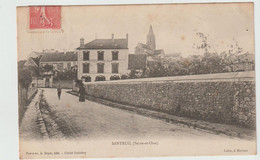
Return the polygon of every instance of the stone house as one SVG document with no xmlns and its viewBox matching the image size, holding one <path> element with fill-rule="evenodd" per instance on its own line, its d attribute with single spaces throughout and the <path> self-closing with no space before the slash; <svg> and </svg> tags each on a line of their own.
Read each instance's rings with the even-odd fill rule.
<svg viewBox="0 0 260 160">
<path fill-rule="evenodd" d="M 76 68 L 78 62 L 77 61 L 77 53 L 74 52 L 76 51 L 61 52 L 55 51 L 57 52 L 49 53 L 45 53 L 40 60 L 40 66 L 49 65 L 53 66 L 53 69 L 59 71 L 70 70 Z"/>
<path fill-rule="evenodd" d="M 120 39 L 116 39 L 115 40 L 114 35 L 113 33 L 111 39 L 96 39 L 84 44 L 84 40 L 82 37 L 80 40 L 80 47 L 77 48 L 78 58 L 78 79 L 83 79 L 88 76 L 91 77 L 91 81 L 95 81 L 96 76 L 104 76 L 106 80 L 109 80 L 111 76 L 116 76 L 114 75 L 120 76 L 128 73 L 128 52 L 129 54 L 128 45 L 128 35 L 127 33 L 126 38 Z"/>
<path fill-rule="evenodd" d="M 57 51 L 53 52 L 48 52 L 44 51 L 44 53 L 43 53 L 39 63 L 40 65 L 40 67 L 42 67 L 46 65 L 51 65 L 53 68 L 53 70 L 41 72 L 41 77 L 42 78 L 38 79 L 38 86 L 41 87 L 53 87 L 53 84 L 54 78 L 57 74 L 57 72 L 70 71 L 70 70 L 75 71 L 77 70 L 77 53 L 74 52 L 76 51 L 62 52 Z"/>
</svg>

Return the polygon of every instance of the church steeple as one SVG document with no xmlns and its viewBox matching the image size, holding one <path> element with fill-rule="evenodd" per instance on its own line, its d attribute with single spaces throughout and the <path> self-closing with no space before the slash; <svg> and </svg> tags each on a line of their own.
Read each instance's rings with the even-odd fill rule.
<svg viewBox="0 0 260 160">
<path fill-rule="evenodd" d="M 152 25 L 150 25 L 150 27 L 149 32 L 147 36 L 147 40 L 146 44 L 150 46 L 151 48 L 151 49 L 155 50 L 156 48 L 155 35 L 154 36 Z"/>
</svg>

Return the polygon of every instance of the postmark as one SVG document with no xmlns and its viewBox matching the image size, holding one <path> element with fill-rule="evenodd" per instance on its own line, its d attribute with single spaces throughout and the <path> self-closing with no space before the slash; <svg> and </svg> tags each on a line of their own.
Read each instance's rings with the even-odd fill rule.
<svg viewBox="0 0 260 160">
<path fill-rule="evenodd" d="M 61 6 L 31 6 L 29 10 L 29 28 L 30 30 L 41 29 L 48 29 L 57 30 L 61 29 Z"/>
</svg>

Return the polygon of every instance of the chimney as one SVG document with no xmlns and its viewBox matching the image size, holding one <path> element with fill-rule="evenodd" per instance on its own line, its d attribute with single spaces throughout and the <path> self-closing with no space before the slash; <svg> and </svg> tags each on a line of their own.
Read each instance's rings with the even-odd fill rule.
<svg viewBox="0 0 260 160">
<path fill-rule="evenodd" d="M 80 48 L 83 48 L 84 46 L 84 38 L 81 38 L 80 41 Z"/>
<path fill-rule="evenodd" d="M 126 35 L 127 46 L 128 48 L 128 32 Z"/>
<path fill-rule="evenodd" d="M 113 41 L 114 39 L 114 34 L 112 32 L 112 37 L 111 37 Z"/>
</svg>

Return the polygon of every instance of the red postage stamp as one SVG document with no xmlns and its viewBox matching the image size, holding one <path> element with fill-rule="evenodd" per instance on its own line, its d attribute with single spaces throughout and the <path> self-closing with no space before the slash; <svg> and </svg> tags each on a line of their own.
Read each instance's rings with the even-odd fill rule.
<svg viewBox="0 0 260 160">
<path fill-rule="evenodd" d="M 59 6 L 32 6 L 34 7 L 30 7 L 30 17 L 29 28 L 32 29 L 61 29 L 61 7 Z"/>
</svg>

